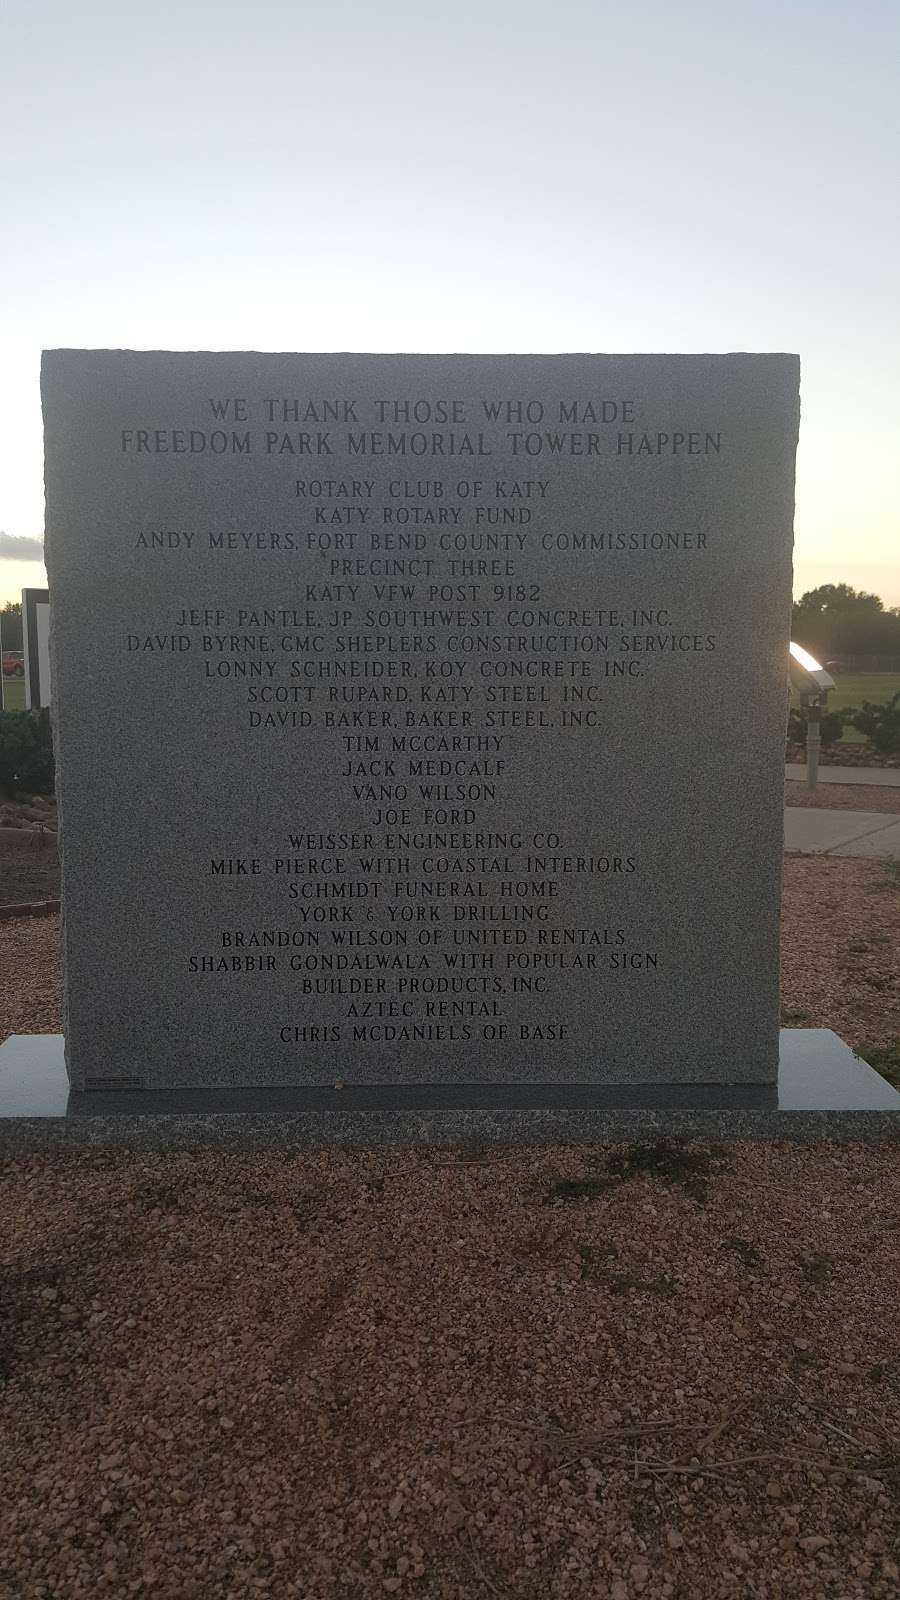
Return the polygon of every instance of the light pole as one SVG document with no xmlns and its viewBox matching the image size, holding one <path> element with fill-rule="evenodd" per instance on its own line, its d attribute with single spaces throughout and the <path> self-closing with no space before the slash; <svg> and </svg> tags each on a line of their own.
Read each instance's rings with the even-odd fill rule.
<svg viewBox="0 0 900 1600">
<path fill-rule="evenodd" d="M 791 685 L 799 695 L 802 707 L 806 712 L 807 787 L 810 791 L 815 790 L 817 783 L 820 742 L 820 714 L 828 693 L 835 685 L 834 679 L 811 654 L 798 644 L 790 642 L 789 671 Z"/>
</svg>

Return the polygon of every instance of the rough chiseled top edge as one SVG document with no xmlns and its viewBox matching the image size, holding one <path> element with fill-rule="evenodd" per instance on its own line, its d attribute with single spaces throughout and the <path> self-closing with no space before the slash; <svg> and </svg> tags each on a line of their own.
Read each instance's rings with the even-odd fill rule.
<svg viewBox="0 0 900 1600">
<path fill-rule="evenodd" d="M 229 349 L 225 350 L 111 347 L 78 347 L 63 346 L 42 349 L 42 360 L 60 356 L 202 356 L 214 358 L 255 357 L 289 358 L 394 359 L 427 360 L 454 359 L 514 360 L 521 359 L 551 361 L 560 359 L 722 361 L 731 360 L 800 362 L 799 353 L 783 351 L 595 351 L 587 350 L 533 351 L 481 351 L 463 350 L 443 351 L 283 350 Z"/>
</svg>

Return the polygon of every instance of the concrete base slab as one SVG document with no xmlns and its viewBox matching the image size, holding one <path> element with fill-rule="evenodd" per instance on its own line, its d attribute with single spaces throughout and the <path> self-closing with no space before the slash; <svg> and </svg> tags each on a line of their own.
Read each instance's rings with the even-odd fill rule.
<svg viewBox="0 0 900 1600">
<path fill-rule="evenodd" d="M 596 1142 L 664 1134 L 726 1138 L 879 1139 L 900 1137 L 900 1094 L 828 1029 L 782 1029 L 778 1086 L 658 1085 L 387 1085 L 339 1090 L 321 1088 L 71 1093 L 65 1072 L 62 1035 L 15 1035 L 0 1046 L 0 1149 L 11 1155 L 60 1145 L 136 1149 L 448 1146 L 469 1143 L 498 1146 Z"/>
<path fill-rule="evenodd" d="M 785 812 L 785 851 L 876 858 L 900 857 L 900 817 L 892 814 L 858 811 L 823 810 L 800 807 L 786 807 Z"/>
</svg>

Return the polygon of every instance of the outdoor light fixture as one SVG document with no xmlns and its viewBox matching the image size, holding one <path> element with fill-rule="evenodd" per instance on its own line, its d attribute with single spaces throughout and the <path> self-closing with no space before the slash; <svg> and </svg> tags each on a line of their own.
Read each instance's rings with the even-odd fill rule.
<svg viewBox="0 0 900 1600">
<path fill-rule="evenodd" d="M 792 685 L 801 694 L 817 694 L 826 693 L 835 686 L 835 681 L 816 659 L 798 643 L 791 642 L 789 647 L 790 653 L 789 665 Z"/>
<path fill-rule="evenodd" d="M 835 687 L 835 680 L 809 652 L 792 641 L 789 647 L 789 671 L 791 686 L 798 694 L 807 718 L 806 750 L 807 754 L 807 786 L 811 791 L 816 788 L 820 742 L 820 712 L 829 691 Z"/>
</svg>

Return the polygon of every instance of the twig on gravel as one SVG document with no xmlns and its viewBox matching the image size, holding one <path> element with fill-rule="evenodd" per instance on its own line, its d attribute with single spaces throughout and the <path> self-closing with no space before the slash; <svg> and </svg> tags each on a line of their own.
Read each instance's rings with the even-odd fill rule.
<svg viewBox="0 0 900 1600">
<path fill-rule="evenodd" d="M 813 1400 L 807 1400 L 799 1386 L 788 1375 L 786 1382 L 804 1399 L 804 1403 L 814 1412 L 818 1421 L 830 1431 L 843 1438 L 863 1455 L 873 1455 L 871 1449 L 842 1429 L 831 1414 Z M 900 1445 L 884 1428 L 883 1423 L 865 1408 L 857 1406 L 857 1410 L 862 1411 L 864 1417 L 867 1416 L 877 1432 L 894 1448 L 900 1450 Z"/>
<path fill-rule="evenodd" d="M 819 1420 L 824 1427 L 845 1440 L 863 1455 L 873 1453 L 861 1442 L 831 1421 L 824 1413 L 819 1413 Z"/>
<path fill-rule="evenodd" d="M 469 1166 L 485 1166 L 498 1163 L 503 1157 L 488 1158 L 484 1157 L 472 1157 L 447 1160 L 437 1160 L 431 1163 L 434 1168 L 463 1168 Z"/>
<path fill-rule="evenodd" d="M 568 1434 L 537 1423 L 507 1417 L 494 1419 L 495 1424 L 524 1429 L 542 1436 L 542 1444 L 559 1453 L 563 1469 L 577 1466 L 588 1455 L 606 1455 L 610 1469 L 626 1469 L 636 1485 L 644 1475 L 653 1478 L 658 1485 L 670 1476 L 724 1480 L 725 1476 L 747 1466 L 776 1463 L 831 1473 L 864 1474 L 890 1467 L 862 1443 L 808 1402 L 810 1410 L 818 1414 L 818 1420 L 858 1454 L 852 1461 L 840 1461 L 816 1452 L 764 1451 L 723 1459 L 708 1459 L 709 1451 L 740 1415 L 753 1406 L 753 1395 L 729 1410 L 711 1430 L 706 1424 L 663 1422 L 638 1423 L 590 1434 Z M 669 1459 L 639 1453 L 642 1442 L 649 1445 L 653 1439 L 670 1439 L 673 1446 L 681 1443 L 681 1453 Z M 690 1456 L 686 1459 L 680 1436 L 703 1434 L 703 1439 L 690 1442 Z M 801 1394 L 790 1378 L 786 1381 Z"/>
<path fill-rule="evenodd" d="M 719 1481 L 724 1481 L 722 1474 L 711 1467 L 693 1467 L 677 1463 L 656 1463 L 643 1460 L 641 1464 L 643 1471 L 658 1479 L 662 1479 L 671 1475 L 689 1476 L 693 1478 L 707 1478 Z"/>
<path fill-rule="evenodd" d="M 546 1441 L 575 1445 L 582 1442 L 586 1447 L 607 1441 L 619 1441 L 648 1436 L 663 1432 L 700 1432 L 705 1425 L 671 1422 L 656 1422 L 632 1424 L 622 1428 L 607 1430 L 596 1433 L 568 1433 L 562 1430 L 549 1428 L 546 1424 L 503 1416 L 492 1419 L 499 1424 L 544 1434 Z M 473 1418 L 471 1426 L 480 1426 L 484 1418 Z"/>
<path fill-rule="evenodd" d="M 705 1454 L 714 1443 L 720 1438 L 736 1419 L 740 1415 L 747 1410 L 751 1403 L 751 1397 L 747 1397 L 725 1414 L 719 1422 L 700 1443 L 696 1453 L 700 1455 Z"/>
<path fill-rule="evenodd" d="M 583 1447 L 587 1452 L 608 1443 L 637 1441 L 664 1433 L 690 1433 L 700 1431 L 701 1425 L 662 1423 L 658 1424 L 637 1425 L 590 1434 L 582 1434 L 546 1433 L 547 1442 L 554 1442 L 574 1448 Z"/>
<path fill-rule="evenodd" d="M 471 1530 L 467 1528 L 466 1533 L 470 1549 L 460 1551 L 468 1560 L 477 1578 L 483 1583 L 490 1593 L 501 1598 L 511 1592 L 507 1589 L 501 1589 L 487 1574 L 480 1560 Z"/>
<path fill-rule="evenodd" d="M 825 1471 L 839 1470 L 830 1459 L 801 1456 L 776 1452 L 763 1452 L 740 1457 L 692 1465 L 681 1462 L 645 1461 L 644 1465 L 653 1472 L 678 1474 L 694 1477 L 717 1476 L 741 1466 L 766 1462 L 785 1462 L 804 1467 L 812 1466 Z"/>
<path fill-rule="evenodd" d="M 885 1426 L 883 1420 L 874 1412 L 864 1405 L 857 1404 L 857 1409 L 864 1420 L 868 1421 L 875 1431 L 879 1433 L 893 1451 L 900 1455 L 900 1442 Z"/>
</svg>

